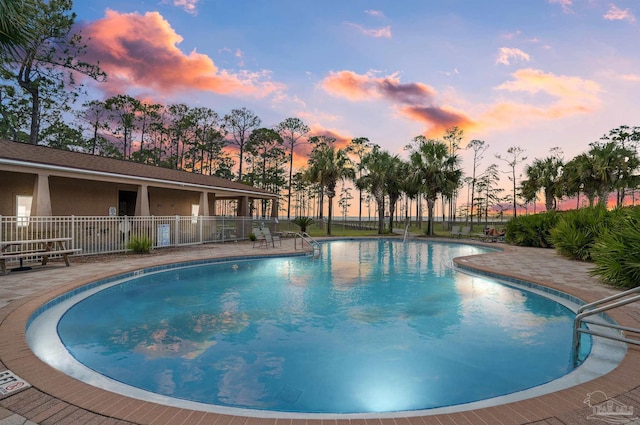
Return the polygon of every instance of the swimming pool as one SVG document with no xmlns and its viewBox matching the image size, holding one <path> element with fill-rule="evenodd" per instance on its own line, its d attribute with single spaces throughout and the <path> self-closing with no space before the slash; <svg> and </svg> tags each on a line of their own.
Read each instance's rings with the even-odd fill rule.
<svg viewBox="0 0 640 425">
<path fill-rule="evenodd" d="M 412 411 L 466 403 L 526 389 L 555 379 L 572 370 L 570 347 L 572 314 L 568 308 L 538 295 L 481 278 L 454 272 L 450 267 L 450 258 L 483 252 L 483 248 L 443 243 L 401 243 L 385 240 L 331 242 L 323 245 L 321 261 L 306 257 L 228 261 L 207 265 L 141 273 L 139 277 L 99 291 L 82 291 L 63 308 L 57 331 L 75 360 L 117 381 L 158 394 L 213 405 L 294 412 L 351 413 Z M 30 343 L 41 339 L 32 335 Z M 70 363 L 70 359 L 52 361 Z"/>
</svg>

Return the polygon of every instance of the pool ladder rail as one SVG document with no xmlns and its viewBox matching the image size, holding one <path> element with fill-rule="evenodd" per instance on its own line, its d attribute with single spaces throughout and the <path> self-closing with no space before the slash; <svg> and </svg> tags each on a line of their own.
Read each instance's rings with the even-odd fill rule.
<svg viewBox="0 0 640 425">
<path fill-rule="evenodd" d="M 573 356 L 574 364 L 578 363 L 579 350 L 580 346 L 580 334 L 583 333 L 610 339 L 636 345 L 640 345 L 640 328 L 627 327 L 611 323 L 596 322 L 587 320 L 588 317 L 595 315 L 636 302 L 640 301 L 640 287 L 637 287 L 602 299 L 582 306 L 578 310 L 574 320 L 573 339 Z M 615 333 L 606 333 L 596 329 L 581 326 L 584 324 L 613 329 L 620 331 Z M 632 338 L 625 336 L 625 332 L 638 335 Z"/>
<path fill-rule="evenodd" d="M 313 258 L 318 258 L 320 255 L 320 244 L 307 233 L 303 232 L 294 234 L 294 247 L 297 251 L 297 241 L 299 237 L 301 241 L 301 249 L 303 249 L 305 242 L 311 246 L 313 250 Z"/>
</svg>

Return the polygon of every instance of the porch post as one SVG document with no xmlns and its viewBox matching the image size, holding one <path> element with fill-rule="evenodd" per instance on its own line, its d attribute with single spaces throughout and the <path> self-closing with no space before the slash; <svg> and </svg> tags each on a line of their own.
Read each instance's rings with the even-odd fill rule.
<svg viewBox="0 0 640 425">
<path fill-rule="evenodd" d="M 249 216 L 249 200 L 248 196 L 242 196 L 238 198 L 238 207 L 237 216 L 245 216 L 243 217 Z"/>
<path fill-rule="evenodd" d="M 48 174 L 38 174 L 35 181 L 34 190 L 32 201 L 31 216 L 52 216 L 52 210 Z"/>
<path fill-rule="evenodd" d="M 215 193 L 211 193 L 208 197 L 208 206 L 211 217 L 217 215 L 217 206 L 216 195 Z"/>
<path fill-rule="evenodd" d="M 204 191 L 200 193 L 199 208 L 199 215 L 202 216 L 209 216 L 209 208 L 208 193 Z"/>
<path fill-rule="evenodd" d="M 135 212 L 135 216 L 150 216 L 149 202 L 148 193 L 148 187 L 146 184 L 142 184 L 138 186 L 136 204 Z"/>
</svg>

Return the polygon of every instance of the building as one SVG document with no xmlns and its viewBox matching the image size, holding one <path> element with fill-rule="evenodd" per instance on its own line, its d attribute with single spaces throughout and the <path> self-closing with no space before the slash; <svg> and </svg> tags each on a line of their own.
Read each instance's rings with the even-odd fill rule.
<svg viewBox="0 0 640 425">
<path fill-rule="evenodd" d="M 250 205 L 252 200 L 267 201 L 271 217 L 276 217 L 278 195 L 246 185 L 220 178 L 115 159 L 4 140 L 0 140 L 0 215 L 5 216 L 151 216 L 209 216 L 224 215 L 251 216 Z M 232 199 L 236 201 L 232 210 L 222 210 Z"/>
</svg>

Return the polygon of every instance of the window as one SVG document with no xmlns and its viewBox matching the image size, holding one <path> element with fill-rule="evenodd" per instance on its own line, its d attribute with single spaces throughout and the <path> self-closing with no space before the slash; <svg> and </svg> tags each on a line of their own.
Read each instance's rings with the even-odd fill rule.
<svg viewBox="0 0 640 425">
<path fill-rule="evenodd" d="M 16 198 L 16 209 L 17 223 L 18 227 L 26 227 L 29 223 L 29 219 L 31 210 L 32 200 L 32 196 L 24 196 L 18 195 Z"/>
</svg>

